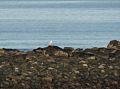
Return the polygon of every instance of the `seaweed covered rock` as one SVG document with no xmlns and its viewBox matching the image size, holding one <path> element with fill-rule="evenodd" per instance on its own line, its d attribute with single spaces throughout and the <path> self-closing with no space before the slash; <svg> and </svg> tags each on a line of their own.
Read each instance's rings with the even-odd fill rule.
<svg viewBox="0 0 120 89">
<path fill-rule="evenodd" d="M 114 49 L 120 49 L 120 41 L 114 40 L 112 40 L 112 42 L 111 40 L 107 46 L 107 48 Z"/>
<path fill-rule="evenodd" d="M 47 46 L 49 47 L 35 49 L 32 51 L 35 52 L 40 53 L 46 56 L 55 56 L 68 57 L 68 53 L 66 52 L 61 48 L 57 46 Z"/>
</svg>

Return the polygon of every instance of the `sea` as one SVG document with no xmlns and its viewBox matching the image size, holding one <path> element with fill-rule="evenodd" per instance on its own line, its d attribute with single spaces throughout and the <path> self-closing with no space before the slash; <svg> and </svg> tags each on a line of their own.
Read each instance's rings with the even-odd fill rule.
<svg viewBox="0 0 120 89">
<path fill-rule="evenodd" d="M 102 47 L 106 47 L 110 40 L 120 40 L 120 0 L 0 0 L 0 48 L 27 49 L 32 49 L 40 47 L 46 47 L 51 40 L 52 40 L 54 45 L 61 47 L 66 47 L 83 48 Z"/>
</svg>

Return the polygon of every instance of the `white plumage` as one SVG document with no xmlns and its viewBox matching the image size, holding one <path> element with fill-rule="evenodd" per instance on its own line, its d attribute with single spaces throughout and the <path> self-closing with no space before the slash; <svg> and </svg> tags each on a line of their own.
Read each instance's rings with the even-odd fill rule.
<svg viewBox="0 0 120 89">
<path fill-rule="evenodd" d="M 53 41 L 51 41 L 53 40 L 49 41 L 48 46 L 53 46 Z"/>
</svg>

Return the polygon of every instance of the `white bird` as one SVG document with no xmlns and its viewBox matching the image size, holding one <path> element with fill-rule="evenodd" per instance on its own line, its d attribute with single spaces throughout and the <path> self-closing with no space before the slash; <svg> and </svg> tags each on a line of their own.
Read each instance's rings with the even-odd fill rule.
<svg viewBox="0 0 120 89">
<path fill-rule="evenodd" d="M 53 41 L 51 41 L 53 40 L 49 41 L 48 46 L 53 46 Z"/>
</svg>

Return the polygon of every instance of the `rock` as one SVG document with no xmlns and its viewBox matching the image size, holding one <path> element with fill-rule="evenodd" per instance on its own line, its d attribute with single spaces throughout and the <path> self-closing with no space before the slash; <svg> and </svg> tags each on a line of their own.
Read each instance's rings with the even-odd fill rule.
<svg viewBox="0 0 120 89">
<path fill-rule="evenodd" d="M 84 57 L 85 55 L 85 53 L 83 52 L 73 52 L 72 55 L 72 57 L 76 57 L 76 58 L 80 57 Z"/>
<path fill-rule="evenodd" d="M 78 48 L 73 51 L 75 52 L 82 52 L 84 50 L 80 48 Z"/>
<path fill-rule="evenodd" d="M 105 64 L 102 64 L 97 67 L 100 69 L 104 69 L 105 68 Z"/>
<path fill-rule="evenodd" d="M 4 53 L 5 55 L 5 50 L 4 49 L 0 49 L 0 55 L 1 57 Z"/>
<path fill-rule="evenodd" d="M 75 75 L 76 74 L 79 74 L 80 72 L 76 70 L 74 70 Z"/>
<path fill-rule="evenodd" d="M 88 57 L 88 59 L 92 60 L 96 60 L 96 57 L 94 56 L 90 56 L 92 57 Z"/>
<path fill-rule="evenodd" d="M 120 49 L 120 41 L 114 40 L 112 40 L 112 42 L 111 40 L 107 46 L 107 48 L 112 49 Z"/>
<path fill-rule="evenodd" d="M 113 69 L 113 66 L 109 66 L 108 65 L 109 69 Z"/>
<path fill-rule="evenodd" d="M 14 72 L 19 72 L 19 68 L 17 67 L 16 66 L 14 70 L 16 71 Z"/>
<path fill-rule="evenodd" d="M 61 48 L 57 46 L 47 46 L 49 47 L 42 48 L 38 48 L 33 50 L 33 52 L 37 53 L 42 54 L 48 57 L 49 56 L 55 56 L 68 57 L 68 53 L 66 52 Z"/>
<path fill-rule="evenodd" d="M 33 50 L 34 53 L 38 53 L 44 55 L 45 55 L 45 51 L 44 48 L 40 48 L 40 47 L 36 49 L 33 49 Z"/>
<path fill-rule="evenodd" d="M 67 53 L 63 51 L 57 51 L 53 54 L 56 56 L 67 57 L 68 57 L 68 53 Z"/>
<path fill-rule="evenodd" d="M 68 57 L 68 53 L 66 52 L 61 48 L 57 46 L 49 46 L 43 49 L 47 52 L 44 53 L 47 54 L 50 56 L 59 56 Z"/>
<path fill-rule="evenodd" d="M 46 77 L 42 79 L 49 82 L 52 82 L 53 78 L 51 77 Z"/>
<path fill-rule="evenodd" d="M 119 83 L 120 71 L 119 73 L 120 68 L 119 63 L 120 65 L 120 51 L 119 49 L 99 48 L 91 48 L 83 50 L 79 49 L 76 49 L 69 47 L 63 49 L 57 46 L 52 45 L 47 47 L 34 49 L 33 51 L 24 52 L 20 51 L 3 49 L 0 50 L 2 55 L 0 57 L 0 87 L 6 89 L 28 89 L 32 88 L 39 89 L 79 89 L 79 88 L 84 89 L 93 89 L 91 88 L 97 89 L 101 88 L 114 89 L 119 89 L 120 85 Z M 70 55 L 70 57 L 67 56 Z"/>
<path fill-rule="evenodd" d="M 64 47 L 64 51 L 70 53 L 68 52 L 73 52 L 74 50 L 74 48 L 70 47 Z"/>
<path fill-rule="evenodd" d="M 110 52 L 109 53 L 109 57 L 111 58 L 115 57 L 113 58 L 118 57 L 120 56 L 119 53 L 120 55 L 120 50 L 115 49 Z"/>
<path fill-rule="evenodd" d="M 64 47 L 64 51 L 67 52 L 69 57 L 72 56 L 72 52 L 74 51 L 74 48 L 70 47 Z"/>
<path fill-rule="evenodd" d="M 105 73 L 105 69 L 104 71 L 102 68 L 101 73 Z"/>
<path fill-rule="evenodd" d="M 87 63 L 85 62 L 87 61 L 83 61 L 83 60 L 78 63 L 83 64 Z"/>
<path fill-rule="evenodd" d="M 48 70 L 53 70 L 55 68 L 49 67 Z"/>
<path fill-rule="evenodd" d="M 84 67 L 88 67 L 88 65 L 87 64 L 83 64 Z"/>
<path fill-rule="evenodd" d="M 14 51 L 19 52 L 19 50 L 17 49 L 9 49 L 3 48 L 4 51 L 11 52 L 16 52 Z"/>
</svg>

